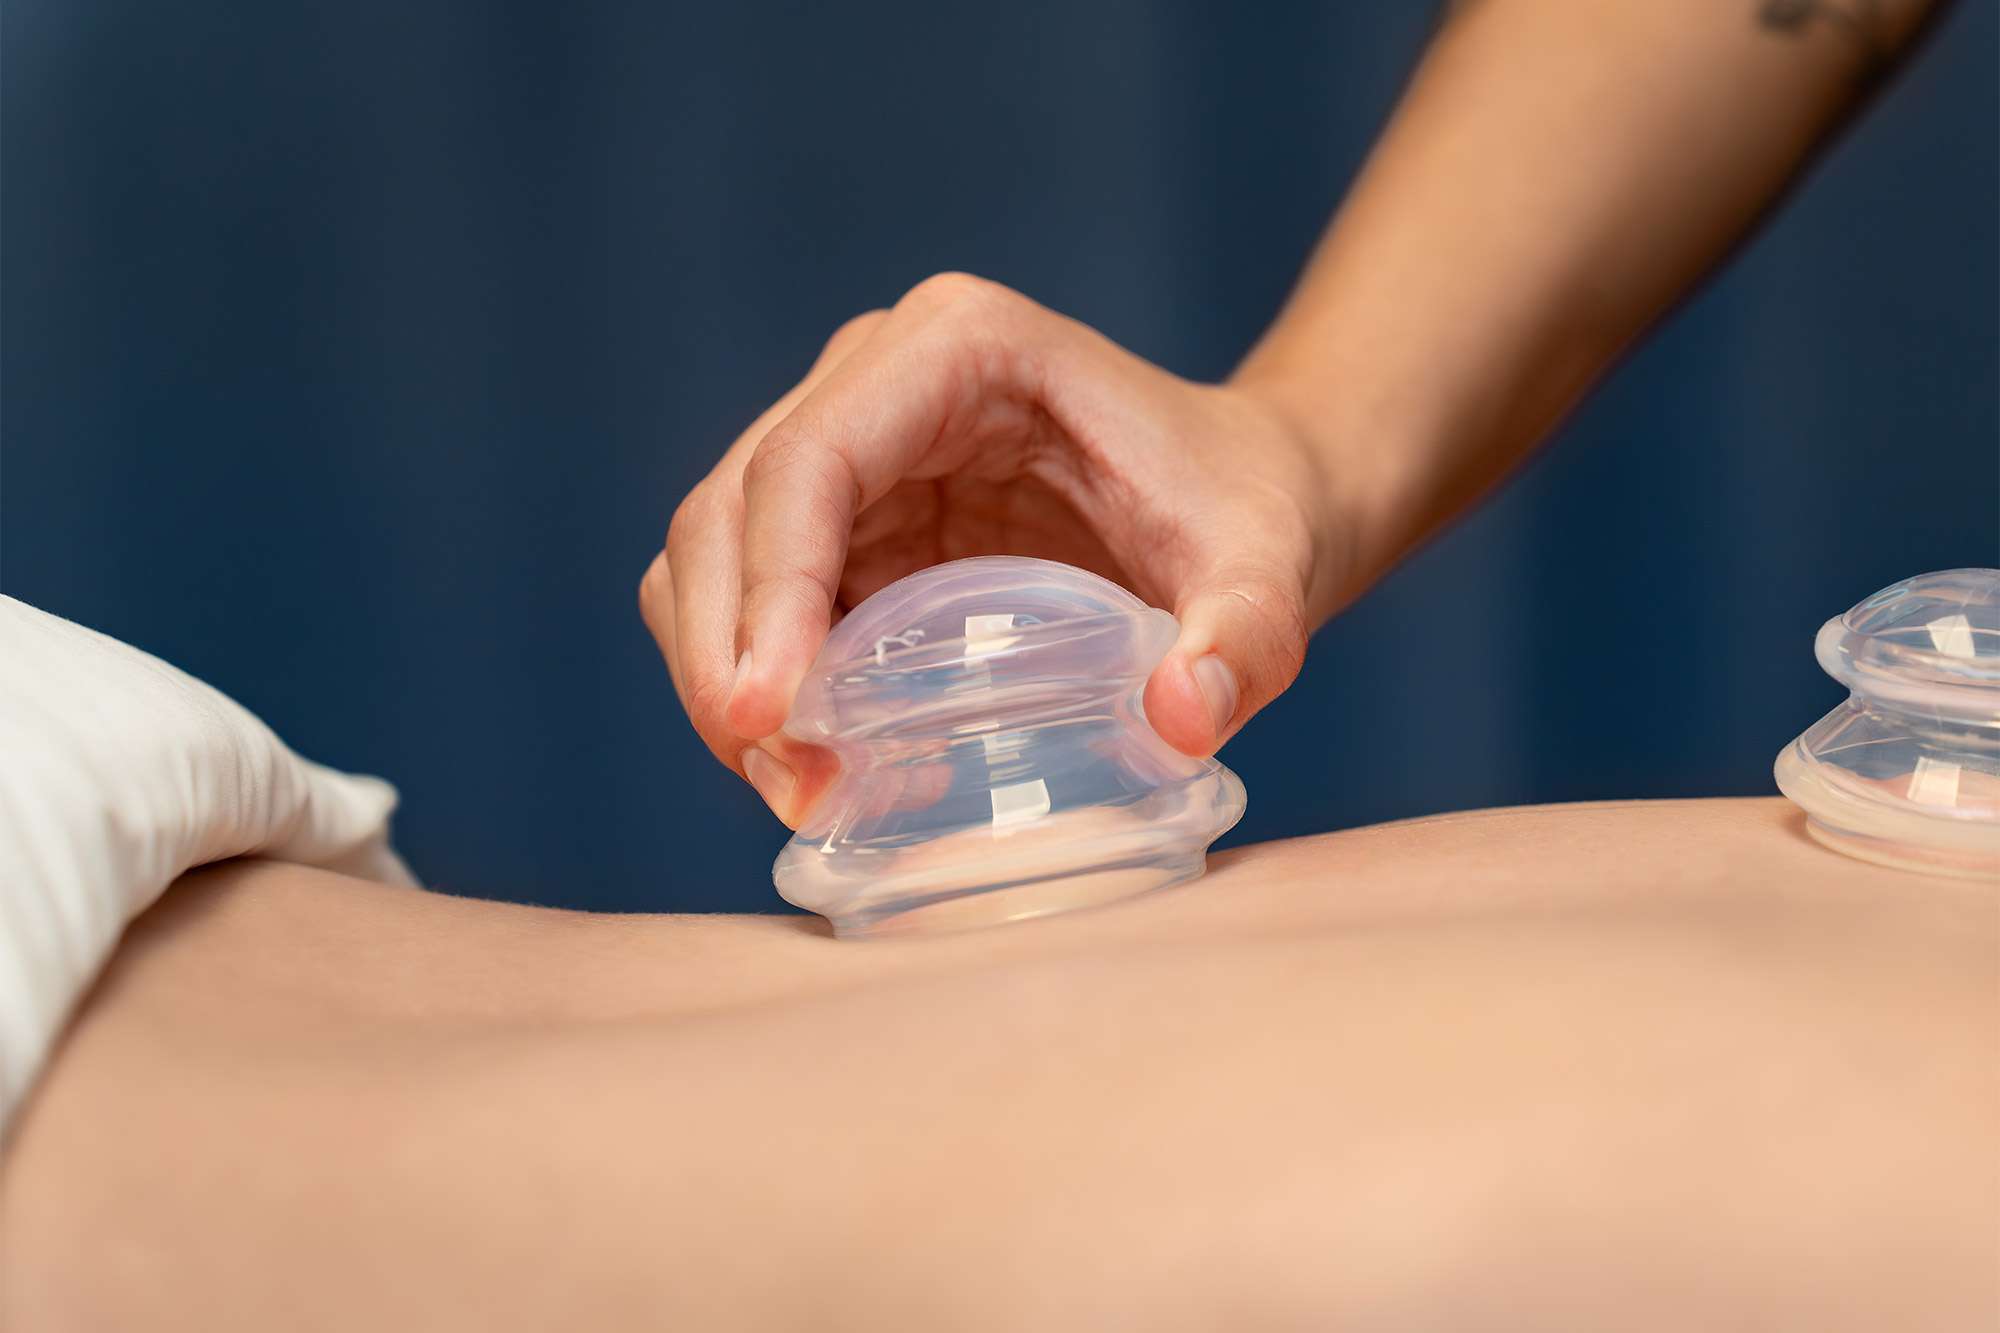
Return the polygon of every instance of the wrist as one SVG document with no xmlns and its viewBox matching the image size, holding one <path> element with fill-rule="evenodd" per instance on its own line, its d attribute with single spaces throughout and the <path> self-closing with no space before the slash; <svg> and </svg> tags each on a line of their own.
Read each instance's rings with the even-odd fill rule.
<svg viewBox="0 0 2000 1333">
<path fill-rule="evenodd" d="M 1424 430 L 1413 417 L 1371 410 L 1361 397 L 1326 391 L 1333 377 L 1323 370 L 1294 373 L 1262 356 L 1233 375 L 1226 386 L 1256 407 L 1301 452 L 1312 489 L 1315 567 L 1307 610 L 1315 627 L 1356 600 L 1418 543 L 1424 531 L 1424 459 L 1435 451 L 1426 446 Z"/>
</svg>

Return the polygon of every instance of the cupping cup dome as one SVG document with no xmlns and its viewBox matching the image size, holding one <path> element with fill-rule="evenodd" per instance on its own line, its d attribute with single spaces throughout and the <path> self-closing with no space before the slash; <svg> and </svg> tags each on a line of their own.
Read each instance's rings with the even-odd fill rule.
<svg viewBox="0 0 2000 1333">
<path fill-rule="evenodd" d="M 1888 587 L 1822 627 L 1815 642 L 1818 661 L 1852 696 L 1779 753 L 1774 770 L 1780 789 L 1806 812 L 1811 835 L 1830 847 L 1867 860 L 1939 873 L 2000 879 L 2000 570 L 1960 569 L 1919 576 Z"/>
<path fill-rule="evenodd" d="M 1177 637 L 1177 622 L 1101 577 L 1058 563 L 1017 557 L 984 557 L 947 563 L 904 578 L 868 598 L 834 629 L 796 696 L 786 734 L 837 752 L 841 774 L 773 866 L 775 884 L 786 900 L 826 916 L 841 935 L 949 928 L 1019 919 L 1112 900 L 1202 874 L 1207 846 L 1240 818 L 1246 801 L 1240 781 L 1214 760 L 1188 758 L 1161 741 L 1144 719 L 1139 700 L 1145 681 Z"/>
</svg>

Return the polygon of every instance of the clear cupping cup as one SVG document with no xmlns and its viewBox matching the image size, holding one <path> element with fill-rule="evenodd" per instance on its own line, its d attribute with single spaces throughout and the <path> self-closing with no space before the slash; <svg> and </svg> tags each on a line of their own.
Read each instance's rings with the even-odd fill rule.
<svg viewBox="0 0 2000 1333">
<path fill-rule="evenodd" d="M 841 936 L 952 929 L 1010 921 L 1102 903 L 1195 878 L 1204 871 L 1207 846 L 1241 817 L 1246 795 L 1237 777 L 1213 760 L 1187 757 L 1167 745 L 1146 722 L 1140 700 L 1146 679 L 1177 638 L 1177 621 L 1102 578 L 1059 563 L 1014 556 L 954 561 L 904 578 L 865 600 L 836 626 L 798 692 L 785 734 L 836 753 L 840 775 L 775 862 L 773 879 L 784 899 L 826 917 Z"/>
<path fill-rule="evenodd" d="M 1814 644 L 1819 663 L 1852 695 L 1778 754 L 1774 773 L 1780 789 L 1806 812 L 1808 832 L 1825 845 L 1866 860 L 1934 873 L 2000 879 L 2000 570 L 1958 569 L 1918 576 L 1888 587 L 1822 627 Z"/>
</svg>

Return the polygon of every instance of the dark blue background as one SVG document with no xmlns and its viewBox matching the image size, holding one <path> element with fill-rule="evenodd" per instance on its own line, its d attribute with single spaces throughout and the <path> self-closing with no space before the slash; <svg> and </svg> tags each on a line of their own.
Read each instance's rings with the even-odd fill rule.
<svg viewBox="0 0 2000 1333">
<path fill-rule="evenodd" d="M 697 746 L 634 609 L 634 588 L 678 497 L 745 423 L 796 378 L 835 324 L 945 267 L 1003 279 L 1188 376 L 1222 375 L 1270 316 L 1389 107 L 1431 21 L 1424 5 L 716 5 L 459 3 L 296 5 L 8 0 L 4 12 L 4 504 L 0 572 L 6 592 L 147 647 L 244 699 L 304 753 L 401 784 L 400 844 L 421 873 L 449 889 L 616 909 L 767 908 L 779 826 Z M 1496 802 L 1767 792 L 1773 752 L 1838 697 L 1808 652 L 1815 625 L 1888 581 L 1929 568 L 2000 563 L 1994 6 L 1967 4 L 1745 254 L 1621 370 L 1526 476 L 1318 637 L 1304 679 L 1228 750 L 1252 796 L 1239 841 Z"/>
</svg>

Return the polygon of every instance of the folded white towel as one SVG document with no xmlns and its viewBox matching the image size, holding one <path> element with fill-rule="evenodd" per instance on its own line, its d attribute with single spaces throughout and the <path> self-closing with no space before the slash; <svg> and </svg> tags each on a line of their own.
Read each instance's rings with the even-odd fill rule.
<svg viewBox="0 0 2000 1333">
<path fill-rule="evenodd" d="M 396 791 L 380 779 L 343 774 L 298 758 L 249 710 L 149 654 L 6 597 L 0 597 L 0 1136 L 10 1122 L 73 1007 L 110 955 L 125 927 L 188 868 L 252 852 L 391 882 L 412 882 L 386 839 Z"/>
</svg>

